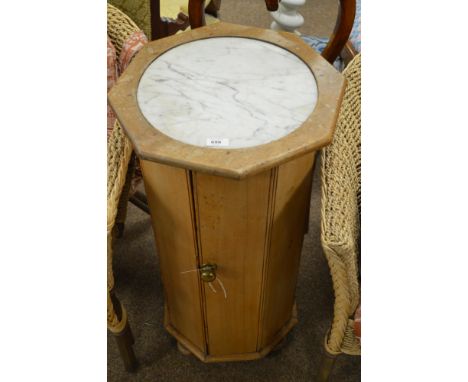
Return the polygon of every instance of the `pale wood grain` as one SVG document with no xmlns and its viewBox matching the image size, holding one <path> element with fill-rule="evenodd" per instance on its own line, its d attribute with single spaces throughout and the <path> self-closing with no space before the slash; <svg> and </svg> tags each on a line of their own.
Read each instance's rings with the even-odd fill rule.
<svg viewBox="0 0 468 382">
<path fill-rule="evenodd" d="M 165 327 L 187 349 L 205 362 L 231 361 L 254 359 L 267 355 L 298 321 L 294 312 L 295 291 L 310 190 L 311 173 L 316 153 L 311 153 L 270 170 L 239 180 L 188 171 L 143 160 L 142 165 L 158 250 L 166 299 Z M 227 299 L 215 281 L 216 294 L 200 279 L 199 272 L 180 273 L 198 267 L 204 263 L 215 263 L 218 267 L 216 272 L 227 290 Z"/>
<path fill-rule="evenodd" d="M 202 250 L 201 255 L 203 263 L 216 263 L 218 267 L 217 274 L 227 290 L 227 300 L 216 280 L 213 284 L 217 290 L 217 294 L 205 286 L 209 354 L 213 356 L 230 354 L 255 352 L 257 348 L 257 336 L 264 250 L 265 233 L 267 228 L 268 196 L 271 170 L 239 181 L 227 178 L 203 174 L 196 174 L 197 213 L 199 218 L 199 232 Z"/>
<path fill-rule="evenodd" d="M 165 299 L 167 306 L 168 322 L 187 338 L 194 345 L 202 351 L 206 351 L 200 295 L 198 272 L 180 273 L 198 267 L 196 248 L 196 238 L 194 232 L 191 213 L 190 192 L 185 170 L 147 161 L 141 161 L 147 197 L 151 212 L 153 228 L 159 256 L 162 280 L 164 287 Z"/>
<path fill-rule="evenodd" d="M 269 345 L 277 333 L 290 319 L 293 305 L 304 232 L 304 223 L 307 216 L 312 169 L 316 153 L 312 153 L 280 166 L 278 170 L 270 245 L 266 260 L 263 290 L 264 294 L 263 308 L 260 327 L 259 342 L 260 348 Z"/>
</svg>

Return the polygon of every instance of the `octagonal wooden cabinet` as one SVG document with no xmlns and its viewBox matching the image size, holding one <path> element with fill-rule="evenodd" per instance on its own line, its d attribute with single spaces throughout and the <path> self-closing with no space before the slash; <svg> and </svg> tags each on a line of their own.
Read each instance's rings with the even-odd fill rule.
<svg viewBox="0 0 468 382">
<path fill-rule="evenodd" d="M 293 34 L 223 23 L 219 23 L 146 44 L 109 94 L 109 101 L 140 159 L 160 263 L 166 303 L 165 326 L 181 345 L 205 362 L 255 359 L 264 356 L 280 342 L 297 321 L 294 298 L 303 239 L 307 225 L 315 151 L 331 141 L 345 84 L 344 78 L 320 56 Z"/>
</svg>

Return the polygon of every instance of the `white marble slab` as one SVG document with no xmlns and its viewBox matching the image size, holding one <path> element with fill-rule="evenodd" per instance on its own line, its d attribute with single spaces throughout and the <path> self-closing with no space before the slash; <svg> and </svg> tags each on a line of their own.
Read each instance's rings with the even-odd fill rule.
<svg viewBox="0 0 468 382">
<path fill-rule="evenodd" d="M 145 118 L 156 128 L 163 133 L 175 139 L 192 145 L 219 148 L 243 148 L 263 144 L 282 138 L 300 126 L 314 109 L 317 99 L 317 88 L 315 78 L 310 70 L 298 57 L 286 50 L 275 45 L 254 39 L 231 37 L 217 37 L 192 42 L 175 47 L 159 57 L 147 68 L 140 81 L 137 93 L 138 104 Z"/>
</svg>

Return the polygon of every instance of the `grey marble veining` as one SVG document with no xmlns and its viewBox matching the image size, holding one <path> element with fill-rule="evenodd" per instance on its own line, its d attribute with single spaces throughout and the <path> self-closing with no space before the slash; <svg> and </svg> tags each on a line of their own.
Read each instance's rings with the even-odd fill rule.
<svg viewBox="0 0 468 382">
<path fill-rule="evenodd" d="M 218 37 L 192 42 L 175 47 L 159 57 L 147 68 L 140 81 L 137 93 L 138 104 L 145 118 L 161 132 L 175 139 L 192 145 L 237 148 L 250 147 L 270 142 L 282 138 L 300 126 L 314 109 L 317 99 L 317 88 L 315 80 L 309 68 L 296 56 L 286 50 L 272 44 L 252 39 L 232 37 Z M 213 139 L 221 141 L 211 143 Z"/>
</svg>

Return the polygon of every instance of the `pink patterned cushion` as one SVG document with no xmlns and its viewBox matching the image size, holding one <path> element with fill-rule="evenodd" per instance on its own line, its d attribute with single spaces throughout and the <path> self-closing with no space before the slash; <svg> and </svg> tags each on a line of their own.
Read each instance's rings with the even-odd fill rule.
<svg viewBox="0 0 468 382">
<path fill-rule="evenodd" d="M 107 37 L 107 93 L 113 87 L 117 80 L 119 74 L 117 57 L 115 48 L 111 41 L 109 37 Z M 115 119 L 115 115 L 109 104 L 107 104 L 107 137 L 109 138 L 111 132 L 114 125 Z"/>
<path fill-rule="evenodd" d="M 109 37 L 107 35 L 107 92 L 113 87 L 121 73 L 125 70 L 133 58 L 138 52 L 148 41 L 145 35 L 142 31 L 136 31 L 130 35 L 124 43 L 122 47 L 121 53 L 118 59 L 117 58 L 116 50 Z M 107 137 L 109 138 L 113 128 L 116 118 L 114 113 L 108 103 L 107 108 Z"/>
<path fill-rule="evenodd" d="M 136 31 L 130 35 L 124 43 L 122 47 L 121 53 L 119 59 L 119 68 L 121 74 L 127 68 L 131 61 L 134 57 L 139 51 L 148 41 L 146 35 L 141 31 Z M 138 161 L 137 161 L 134 175 L 132 180 L 130 194 L 132 195 L 135 191 L 139 184 L 141 183 L 142 177 L 141 169 Z"/>
<path fill-rule="evenodd" d="M 124 71 L 130 63 L 133 58 L 138 52 L 148 41 L 147 37 L 145 35 L 142 31 L 136 31 L 131 35 L 130 35 L 124 43 L 122 47 L 121 53 L 119 58 L 120 74 Z"/>
<path fill-rule="evenodd" d="M 355 313 L 354 320 L 354 332 L 356 337 L 360 340 L 361 338 L 361 305 L 360 303 Z"/>
</svg>

